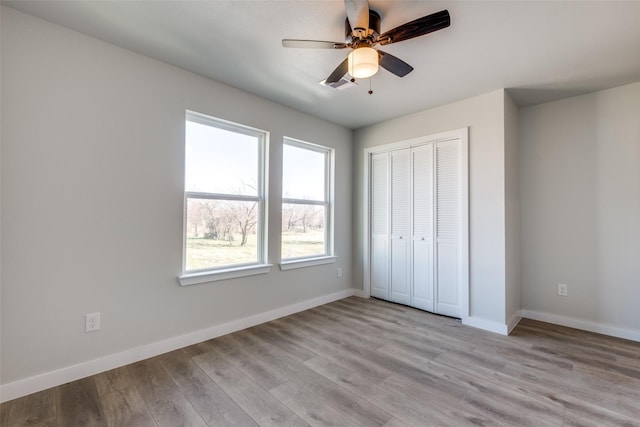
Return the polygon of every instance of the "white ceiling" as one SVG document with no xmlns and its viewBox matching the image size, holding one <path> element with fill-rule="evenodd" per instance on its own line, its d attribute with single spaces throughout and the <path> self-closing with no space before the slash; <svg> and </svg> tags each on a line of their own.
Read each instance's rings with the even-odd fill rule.
<svg viewBox="0 0 640 427">
<path fill-rule="evenodd" d="M 594 91 L 640 80 L 640 1 L 408 1 L 370 0 L 370 7 L 382 15 L 381 33 L 411 20 L 447 8 L 451 14 L 451 26 L 437 32 L 381 48 L 413 65 L 415 70 L 402 79 L 382 70 L 370 80 L 374 94 L 368 96 L 369 80 L 360 81 L 358 86 L 341 91 L 319 85 L 347 55 L 347 50 L 286 49 L 281 46 L 281 38 L 290 38 L 344 41 L 345 8 L 341 0 L 307 1 L 276 0 L 246 1 L 75 1 L 2 1 L 5 5 L 188 70 L 285 105 L 354 129 L 383 120 L 441 105 L 501 88 L 508 88 L 517 103 L 522 106 Z"/>
</svg>

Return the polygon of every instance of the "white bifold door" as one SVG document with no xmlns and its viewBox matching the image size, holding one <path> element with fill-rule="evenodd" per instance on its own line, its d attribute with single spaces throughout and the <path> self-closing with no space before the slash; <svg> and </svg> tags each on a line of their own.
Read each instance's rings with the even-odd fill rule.
<svg viewBox="0 0 640 427">
<path fill-rule="evenodd" d="M 370 154 L 370 249 L 369 270 L 371 296 L 454 317 L 461 317 L 463 313 L 462 306 L 468 287 L 465 276 L 467 257 L 464 252 L 468 246 L 466 240 L 466 209 L 467 187 L 464 181 L 467 175 L 466 144 L 463 149 L 461 138 L 453 138 Z"/>
</svg>

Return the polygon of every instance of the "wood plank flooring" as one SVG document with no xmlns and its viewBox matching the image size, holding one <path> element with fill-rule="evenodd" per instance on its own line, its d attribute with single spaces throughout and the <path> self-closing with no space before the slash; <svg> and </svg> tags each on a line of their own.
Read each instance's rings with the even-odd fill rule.
<svg viewBox="0 0 640 427">
<path fill-rule="evenodd" d="M 640 426 L 640 343 L 633 342 L 524 319 L 509 338 L 462 325 L 459 321 L 376 300 L 366 300 L 352 297 L 117 369 L 7 402 L 0 406 L 0 427 L 27 426 L 257 426 L 461 426 L 465 425 L 514 426 Z"/>
</svg>

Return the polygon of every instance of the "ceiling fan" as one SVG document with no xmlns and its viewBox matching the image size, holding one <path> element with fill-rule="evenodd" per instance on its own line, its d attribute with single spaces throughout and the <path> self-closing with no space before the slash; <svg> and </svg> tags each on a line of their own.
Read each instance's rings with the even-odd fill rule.
<svg viewBox="0 0 640 427">
<path fill-rule="evenodd" d="M 413 67 L 400 59 L 373 47 L 377 45 L 382 46 L 421 36 L 448 27 L 450 23 L 450 15 L 446 9 L 417 19 L 399 26 L 380 34 L 380 27 L 381 19 L 378 13 L 370 9 L 367 0 L 345 0 L 345 4 L 347 15 L 345 22 L 345 42 L 337 42 L 313 40 L 283 39 L 282 46 L 290 48 L 353 49 L 345 60 L 326 78 L 326 83 L 335 83 L 348 73 L 353 78 L 366 78 L 375 74 L 380 66 L 399 77 L 403 77 L 412 71 Z"/>
</svg>

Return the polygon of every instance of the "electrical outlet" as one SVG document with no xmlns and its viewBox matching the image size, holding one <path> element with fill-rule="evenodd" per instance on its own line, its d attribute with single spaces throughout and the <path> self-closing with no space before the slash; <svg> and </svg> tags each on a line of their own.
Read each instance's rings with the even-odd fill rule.
<svg viewBox="0 0 640 427">
<path fill-rule="evenodd" d="M 559 296 L 568 296 L 568 285 L 563 283 L 558 283 L 557 288 L 557 292 Z"/>
<path fill-rule="evenodd" d="M 85 332 L 91 332 L 96 331 L 100 329 L 100 314 L 101 313 L 98 312 L 94 313 L 90 313 L 86 314 L 85 319 Z"/>
<path fill-rule="evenodd" d="M 342 268 L 340 267 L 338 267 L 337 272 L 337 277 L 340 278 L 342 277 Z"/>
</svg>

